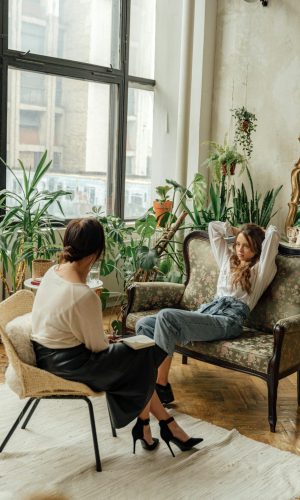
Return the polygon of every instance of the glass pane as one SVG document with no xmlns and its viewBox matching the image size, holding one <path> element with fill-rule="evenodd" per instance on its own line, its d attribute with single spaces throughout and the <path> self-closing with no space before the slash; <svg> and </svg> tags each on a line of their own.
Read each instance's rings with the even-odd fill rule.
<svg viewBox="0 0 300 500">
<path fill-rule="evenodd" d="M 130 31 L 129 64 L 129 75 L 136 76 L 147 78 L 154 79 L 155 36 L 155 18 L 156 0 L 131 0 Z"/>
<path fill-rule="evenodd" d="M 33 53 L 49 56 L 91 63 L 97 65 L 119 67 L 119 42 L 120 20 L 120 0 L 9 0 L 9 48 L 26 52 L 29 50 Z"/>
<path fill-rule="evenodd" d="M 22 160 L 26 168 L 36 166 L 44 151 L 48 150 L 48 158 L 52 161 L 52 165 L 40 182 L 39 187 L 51 191 L 62 189 L 72 191 L 71 199 L 63 198 L 62 204 L 66 218 L 85 216 L 96 205 L 101 205 L 105 211 L 111 211 L 112 203 L 112 179 L 115 163 L 117 89 L 113 85 L 82 81 L 25 71 L 10 69 L 8 86 L 9 90 L 8 111 L 8 152 L 7 161 L 22 183 L 21 171 L 18 167 L 18 159 Z M 11 174 L 7 172 L 7 189 L 19 191 L 18 185 Z M 59 217 L 60 213 L 57 207 L 53 213 Z"/>
<path fill-rule="evenodd" d="M 152 146 L 153 118 L 153 92 L 129 88 L 128 101 L 127 135 L 126 158 L 125 202 L 124 212 L 126 219 L 135 218 L 144 214 L 151 205 L 151 168 Z"/>
</svg>

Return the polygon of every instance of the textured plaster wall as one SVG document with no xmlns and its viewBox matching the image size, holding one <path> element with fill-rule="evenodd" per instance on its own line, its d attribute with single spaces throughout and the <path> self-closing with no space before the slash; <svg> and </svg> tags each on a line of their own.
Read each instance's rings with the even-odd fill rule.
<svg viewBox="0 0 300 500">
<path fill-rule="evenodd" d="M 255 3 L 247 3 L 242 0 L 218 0 L 216 45 L 214 75 L 211 140 L 223 141 L 225 133 L 229 131 L 229 138 L 233 139 L 233 121 L 231 117 L 230 108 L 244 105 L 257 116 L 258 124 L 254 139 L 254 149 L 251 161 L 251 170 L 256 189 L 262 192 L 280 184 L 284 185 L 277 204 L 280 210 L 273 220 L 283 229 L 288 210 L 287 204 L 291 194 L 290 175 L 292 167 L 300 155 L 300 146 L 297 138 L 300 132 L 300 14 L 300 0 L 269 0 L 269 6 L 264 8 L 259 1 Z M 246 180 L 244 175 L 236 181 Z"/>
</svg>

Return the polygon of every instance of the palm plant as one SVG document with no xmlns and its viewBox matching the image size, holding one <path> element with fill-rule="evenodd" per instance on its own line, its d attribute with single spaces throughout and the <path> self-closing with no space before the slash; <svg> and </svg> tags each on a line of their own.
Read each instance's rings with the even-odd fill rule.
<svg viewBox="0 0 300 500">
<path fill-rule="evenodd" d="M 38 190 L 38 184 L 50 167 L 51 161 L 47 161 L 47 150 L 41 158 L 35 170 L 27 170 L 21 160 L 18 160 L 22 174 L 23 184 L 13 170 L 1 158 L 1 161 L 15 179 L 21 194 L 6 189 L 0 190 L 0 209 L 1 213 L 0 220 L 0 256 L 3 266 L 3 272 L 0 276 L 7 291 L 10 291 L 6 275 L 10 275 L 12 283 L 12 291 L 16 291 L 22 287 L 27 266 L 31 269 L 33 259 L 39 258 L 51 258 L 61 247 L 56 244 L 56 237 L 53 225 L 62 225 L 62 221 L 58 220 L 49 214 L 48 210 L 55 202 L 63 216 L 63 212 L 60 202 L 62 196 L 70 195 L 70 192 L 61 190 L 50 192 L 46 190 Z"/>
</svg>

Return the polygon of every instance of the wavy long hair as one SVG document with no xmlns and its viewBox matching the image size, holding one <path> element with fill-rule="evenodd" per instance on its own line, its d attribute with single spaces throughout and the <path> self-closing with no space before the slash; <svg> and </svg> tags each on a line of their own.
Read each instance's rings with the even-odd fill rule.
<svg viewBox="0 0 300 500">
<path fill-rule="evenodd" d="M 243 234 L 247 241 L 252 252 L 254 252 L 254 255 L 250 261 L 246 264 L 242 266 L 240 261 L 236 253 L 236 238 L 233 246 L 234 250 L 233 254 L 230 258 L 230 268 L 232 275 L 232 285 L 236 288 L 239 284 L 243 290 L 250 294 L 251 290 L 251 269 L 256 263 L 259 259 L 261 254 L 262 246 L 263 241 L 265 237 L 265 234 L 261 227 L 260 227 L 255 224 L 250 224 L 250 223 L 242 226 L 237 236 L 240 234 Z"/>
<path fill-rule="evenodd" d="M 105 251 L 105 237 L 103 228 L 100 222 L 96 218 L 88 217 L 86 218 L 74 219 L 69 222 L 66 229 L 63 242 L 64 247 L 60 257 L 60 262 L 72 262 L 81 260 L 83 258 L 96 253 L 97 255 L 97 261 Z"/>
</svg>

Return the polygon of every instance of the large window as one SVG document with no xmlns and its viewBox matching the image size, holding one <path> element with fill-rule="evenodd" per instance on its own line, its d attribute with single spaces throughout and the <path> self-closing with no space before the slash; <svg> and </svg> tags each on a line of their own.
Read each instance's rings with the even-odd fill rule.
<svg viewBox="0 0 300 500">
<path fill-rule="evenodd" d="M 51 168 L 43 179 L 40 187 L 49 190 L 68 189 L 73 195 L 62 203 L 66 219 L 87 215 L 95 205 L 101 205 L 104 211 L 130 219 L 142 215 L 150 205 L 152 132 L 154 92 L 155 0 L 2 0 L 0 13 L 3 36 L 0 40 L 2 92 L 2 119 L 0 123 L 1 155 L 14 170 L 17 176 L 22 179 L 18 164 L 18 158 L 28 167 L 34 168 L 45 150 L 52 161 Z M 1 167 L 0 176 L 1 187 L 14 188 L 13 177 Z"/>
</svg>

